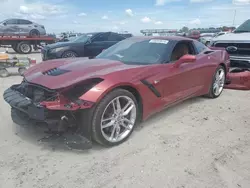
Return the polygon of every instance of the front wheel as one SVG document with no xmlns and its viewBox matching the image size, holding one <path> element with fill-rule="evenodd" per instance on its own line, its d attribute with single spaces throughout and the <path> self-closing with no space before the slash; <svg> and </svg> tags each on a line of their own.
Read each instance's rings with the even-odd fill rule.
<svg viewBox="0 0 250 188">
<path fill-rule="evenodd" d="M 217 68 L 213 77 L 212 85 L 211 85 L 209 93 L 208 92 L 207 97 L 212 98 L 216 98 L 220 96 L 222 92 L 224 87 L 226 74 L 225 71 L 224 67 L 220 66 L 217 67 L 219 68 Z"/>
<path fill-rule="evenodd" d="M 132 133 L 136 124 L 138 115 L 139 114 L 138 109 L 138 105 L 136 100 L 133 94 L 126 90 L 122 89 L 115 89 L 104 97 L 97 106 L 94 112 L 92 122 L 92 131 L 93 139 L 100 144 L 106 146 L 113 146 L 118 145 L 125 141 Z"/>
<path fill-rule="evenodd" d="M 74 58 L 79 56 L 75 53 L 76 52 L 71 51 L 67 51 L 62 54 L 62 58 Z"/>
</svg>

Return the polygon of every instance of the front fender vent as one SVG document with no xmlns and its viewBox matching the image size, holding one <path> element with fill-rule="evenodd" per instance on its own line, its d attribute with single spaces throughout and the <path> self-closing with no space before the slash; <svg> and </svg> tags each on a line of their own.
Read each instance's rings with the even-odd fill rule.
<svg viewBox="0 0 250 188">
<path fill-rule="evenodd" d="M 47 71 L 43 72 L 43 75 L 56 76 L 69 72 L 71 72 L 69 70 L 65 70 L 57 68 L 52 68 L 54 69 L 51 69 Z"/>
</svg>

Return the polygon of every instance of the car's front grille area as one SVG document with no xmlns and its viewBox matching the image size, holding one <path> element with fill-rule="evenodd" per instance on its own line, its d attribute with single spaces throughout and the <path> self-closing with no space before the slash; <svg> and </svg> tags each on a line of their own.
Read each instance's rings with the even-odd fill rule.
<svg viewBox="0 0 250 188">
<path fill-rule="evenodd" d="M 44 72 L 43 73 L 44 75 L 55 76 L 56 76 L 69 72 L 69 70 L 65 70 L 57 68 L 53 68 Z"/>
<path fill-rule="evenodd" d="M 27 97 L 33 101 L 34 102 L 50 101 L 54 101 L 57 97 L 57 92 L 54 90 L 52 90 L 45 88 L 44 87 L 29 83 L 25 81 L 24 80 L 21 84 L 17 85 L 13 85 L 12 88 L 13 89 L 19 92 L 26 97 Z"/>
<path fill-rule="evenodd" d="M 219 42 L 215 44 L 215 47 L 221 47 L 226 48 L 230 46 L 233 46 L 237 48 L 237 50 L 235 51 L 230 51 L 232 52 L 228 51 L 228 53 L 231 55 L 250 55 L 250 43 L 219 43 Z"/>
</svg>

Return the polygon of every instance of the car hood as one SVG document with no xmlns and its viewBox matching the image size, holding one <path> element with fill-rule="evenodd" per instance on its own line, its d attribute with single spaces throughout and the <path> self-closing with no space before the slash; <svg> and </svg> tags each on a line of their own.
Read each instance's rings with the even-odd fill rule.
<svg viewBox="0 0 250 188">
<path fill-rule="evenodd" d="M 233 41 L 231 42 L 235 41 L 237 42 L 240 41 L 238 42 L 242 41 L 246 41 L 246 40 L 250 41 L 250 32 L 248 33 L 229 33 L 213 38 L 213 41 Z"/>
<path fill-rule="evenodd" d="M 139 73 L 144 67 L 150 67 L 146 65 L 128 65 L 118 61 L 107 60 L 103 59 L 98 59 L 78 58 L 73 59 L 63 59 L 51 60 L 43 62 L 32 67 L 27 70 L 24 75 L 25 80 L 31 83 L 40 85 L 50 89 L 57 89 L 64 88 L 87 79 L 96 78 L 104 78 L 109 74 L 113 73 L 122 76 L 123 73 L 126 77 L 126 71 L 132 69 L 133 73 L 131 75 L 135 75 Z"/>
</svg>

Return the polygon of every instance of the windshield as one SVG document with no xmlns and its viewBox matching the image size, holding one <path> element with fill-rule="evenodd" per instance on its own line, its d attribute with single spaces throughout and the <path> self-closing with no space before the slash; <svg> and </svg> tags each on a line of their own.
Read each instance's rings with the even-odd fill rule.
<svg viewBox="0 0 250 188">
<path fill-rule="evenodd" d="M 246 32 L 250 32 L 250 19 L 246 21 L 237 28 L 234 30 L 234 33 Z"/>
<path fill-rule="evenodd" d="M 154 64 L 161 63 L 164 57 L 164 54 L 166 54 L 169 41 L 167 40 L 155 39 L 143 40 L 139 41 L 134 39 L 127 39 L 120 42 L 104 51 L 95 58 L 100 59 L 118 60 L 126 64 Z"/>
<path fill-rule="evenodd" d="M 84 34 L 80 36 L 76 37 L 75 37 L 70 41 L 75 42 L 86 42 L 94 35 L 90 33 L 87 34 Z"/>
</svg>

